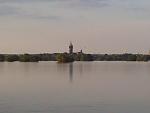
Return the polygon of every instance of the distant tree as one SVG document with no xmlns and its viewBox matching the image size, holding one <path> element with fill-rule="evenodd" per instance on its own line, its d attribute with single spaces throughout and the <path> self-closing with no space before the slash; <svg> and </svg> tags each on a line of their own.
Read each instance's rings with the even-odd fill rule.
<svg viewBox="0 0 150 113">
<path fill-rule="evenodd" d="M 41 59 L 40 58 L 38 55 L 34 55 L 24 54 L 19 56 L 19 61 L 24 62 L 37 62 Z"/>
<path fill-rule="evenodd" d="M 78 61 L 93 61 L 94 58 L 93 57 L 91 54 L 78 53 L 76 59 Z"/>
<path fill-rule="evenodd" d="M 149 62 L 149 56 L 148 55 L 144 55 L 143 61 L 147 62 L 148 60 Z"/>
<path fill-rule="evenodd" d="M 41 61 L 52 61 L 52 55 L 51 54 L 43 53 L 45 54 L 40 54 L 39 57 Z"/>
<path fill-rule="evenodd" d="M 30 55 L 30 62 L 36 62 L 40 61 L 40 57 L 37 55 Z"/>
<path fill-rule="evenodd" d="M 56 58 L 58 62 L 59 63 L 64 63 L 73 62 L 74 61 L 73 56 L 67 53 L 59 53 L 59 55 L 58 53 Z"/>
<path fill-rule="evenodd" d="M 137 56 L 135 55 L 130 54 L 130 56 L 129 54 L 127 60 L 130 61 L 136 61 L 137 60 Z"/>
<path fill-rule="evenodd" d="M 11 62 L 18 61 L 19 60 L 19 56 L 17 55 L 6 55 L 5 57 L 5 61 Z"/>
<path fill-rule="evenodd" d="M 144 59 L 147 60 L 143 57 L 145 56 L 141 54 L 138 54 L 136 60 L 137 61 L 144 61 Z"/>
<path fill-rule="evenodd" d="M 24 62 L 30 62 L 30 55 L 28 54 L 24 54 L 19 56 L 19 61 Z"/>
<path fill-rule="evenodd" d="M 105 54 L 104 57 L 104 61 L 113 61 L 113 55 L 111 55 Z"/>
<path fill-rule="evenodd" d="M 0 57 L 0 62 L 6 61 L 5 60 L 5 55 L 1 54 Z"/>
</svg>

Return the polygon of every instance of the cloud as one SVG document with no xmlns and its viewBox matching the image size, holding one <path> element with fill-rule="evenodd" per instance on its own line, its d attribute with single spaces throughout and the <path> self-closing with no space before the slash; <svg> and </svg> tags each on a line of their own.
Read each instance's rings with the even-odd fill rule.
<svg viewBox="0 0 150 113">
<path fill-rule="evenodd" d="M 32 2 L 36 2 L 40 0 L 30 0 L 32 1 L 26 0 L 28 1 L 20 0 L 0 0 L 0 17 L 7 17 L 5 16 L 10 17 L 25 18 L 40 19 L 56 20 L 60 19 L 61 18 L 57 15 L 51 14 L 43 14 L 42 12 L 38 12 L 38 11 L 34 6 L 32 7 L 30 3 Z M 28 4 L 23 4 L 22 2 L 26 2 Z M 45 1 L 49 1 L 47 0 L 42 0 Z"/>
<path fill-rule="evenodd" d="M 49 15 L 45 16 L 47 15 L 42 15 L 28 14 L 21 14 L 17 15 L 20 16 L 24 18 L 27 18 L 38 19 L 51 20 L 60 20 L 63 19 L 59 16 Z"/>
<path fill-rule="evenodd" d="M 57 20 L 62 18 L 62 16 L 65 16 L 60 13 L 66 13 L 64 12 L 73 8 L 76 9 L 99 8 L 103 7 L 108 5 L 110 0 L 0 0 L 0 16 L 13 16 L 26 18 L 43 19 Z M 61 9 L 66 11 L 61 11 Z M 58 12 L 59 10 L 59 14 Z"/>
<path fill-rule="evenodd" d="M 147 0 L 142 0 L 144 1 L 136 0 L 0 0 L 0 17 L 4 16 L 19 17 L 35 19 L 42 19 L 55 20 L 59 20 L 65 18 L 71 18 L 84 15 L 80 12 L 88 12 L 89 10 L 94 11 L 99 11 L 103 8 L 105 8 L 107 11 L 107 7 L 109 7 L 108 9 L 112 14 L 114 10 L 115 11 L 114 14 L 118 10 L 119 13 L 121 10 L 123 14 L 126 10 L 126 12 L 130 12 L 134 14 L 137 13 L 140 15 L 144 14 L 144 16 L 148 14 L 149 14 L 150 8 L 149 9 L 150 2 L 147 2 L 148 5 L 145 5 L 147 4 L 143 2 Z M 117 9 L 117 10 L 115 10 L 113 9 Z M 103 12 L 100 13 L 103 14 Z"/>
<path fill-rule="evenodd" d="M 70 1 L 68 0 L 0 0 L 0 3 L 25 3 L 38 2 L 59 2 Z"/>
<path fill-rule="evenodd" d="M 19 9 L 15 7 L 7 6 L 0 6 L 0 15 L 3 16 L 12 15 L 10 16 L 15 15 L 17 14 Z"/>
<path fill-rule="evenodd" d="M 0 0 L 0 4 L 5 3 L 10 3 L 8 4 L 15 3 L 39 3 L 37 2 L 45 3 L 43 2 L 52 3 L 64 3 L 61 5 L 69 5 L 78 7 L 82 6 L 80 7 L 99 7 L 108 5 L 111 0 Z"/>
<path fill-rule="evenodd" d="M 78 9 L 91 8 L 92 8 L 92 9 L 105 7 L 110 5 L 111 1 L 112 0 L 72 0 L 68 1 L 66 0 L 64 5 L 68 8 L 72 8 L 76 9 L 80 8 Z"/>
<path fill-rule="evenodd" d="M 37 14 L 39 13 L 35 14 L 31 12 L 28 12 L 24 11 L 20 8 L 8 6 L 0 6 L 0 16 L 9 17 L 25 18 L 37 19 L 41 19 L 54 20 L 58 20 L 61 18 L 59 16 L 53 15 L 49 15 Z"/>
<path fill-rule="evenodd" d="M 120 7 L 128 9 L 134 11 L 144 11 L 142 12 L 149 10 L 150 8 L 149 9 L 150 1 L 148 0 L 118 0 L 114 3 L 116 3 L 117 2 L 119 6 L 120 4 Z"/>
<path fill-rule="evenodd" d="M 101 8 L 100 7 L 108 6 L 110 1 L 108 0 L 80 0 L 74 4 L 77 6 L 78 8 L 78 6 L 83 7 L 93 7 L 91 8 L 95 7 L 97 8 L 97 7 Z"/>
</svg>

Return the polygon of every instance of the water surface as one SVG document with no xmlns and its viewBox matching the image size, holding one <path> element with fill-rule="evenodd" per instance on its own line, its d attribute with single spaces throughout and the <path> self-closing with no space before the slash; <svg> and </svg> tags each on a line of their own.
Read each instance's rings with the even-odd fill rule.
<svg viewBox="0 0 150 113">
<path fill-rule="evenodd" d="M 55 62 L 26 63 L 14 62 L 16 63 L 0 63 L 0 113 L 150 113 L 150 63 L 138 62 L 76 62 L 72 64 L 58 64 Z"/>
</svg>

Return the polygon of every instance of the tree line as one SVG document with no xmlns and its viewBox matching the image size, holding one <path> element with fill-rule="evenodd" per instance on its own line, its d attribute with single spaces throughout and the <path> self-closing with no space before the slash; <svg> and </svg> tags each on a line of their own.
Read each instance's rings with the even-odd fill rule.
<svg viewBox="0 0 150 113">
<path fill-rule="evenodd" d="M 77 53 L 70 54 L 68 53 L 54 53 L 52 54 L 46 53 L 42 54 L 0 54 L 0 62 L 5 62 L 3 61 L 12 62 L 18 61 L 23 62 L 31 62 L 48 61 L 57 61 L 61 63 L 61 62 L 64 63 L 76 61 L 143 61 L 147 62 L 145 61 L 150 61 L 150 55 L 138 54 L 126 54 L 128 53 L 124 54 L 93 54 Z"/>
</svg>

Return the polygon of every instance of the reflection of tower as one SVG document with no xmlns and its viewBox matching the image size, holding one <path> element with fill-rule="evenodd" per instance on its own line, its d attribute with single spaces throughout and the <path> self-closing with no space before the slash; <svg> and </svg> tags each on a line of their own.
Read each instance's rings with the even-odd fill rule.
<svg viewBox="0 0 150 113">
<path fill-rule="evenodd" d="M 69 53 L 72 54 L 73 52 L 73 45 L 74 44 L 70 43 L 69 48 Z"/>
<path fill-rule="evenodd" d="M 78 65 L 79 69 L 80 76 L 82 76 L 83 72 L 83 63 L 79 63 L 79 67 Z"/>
<path fill-rule="evenodd" d="M 69 77 L 71 83 L 73 80 L 73 63 L 70 63 L 69 66 Z"/>
</svg>

